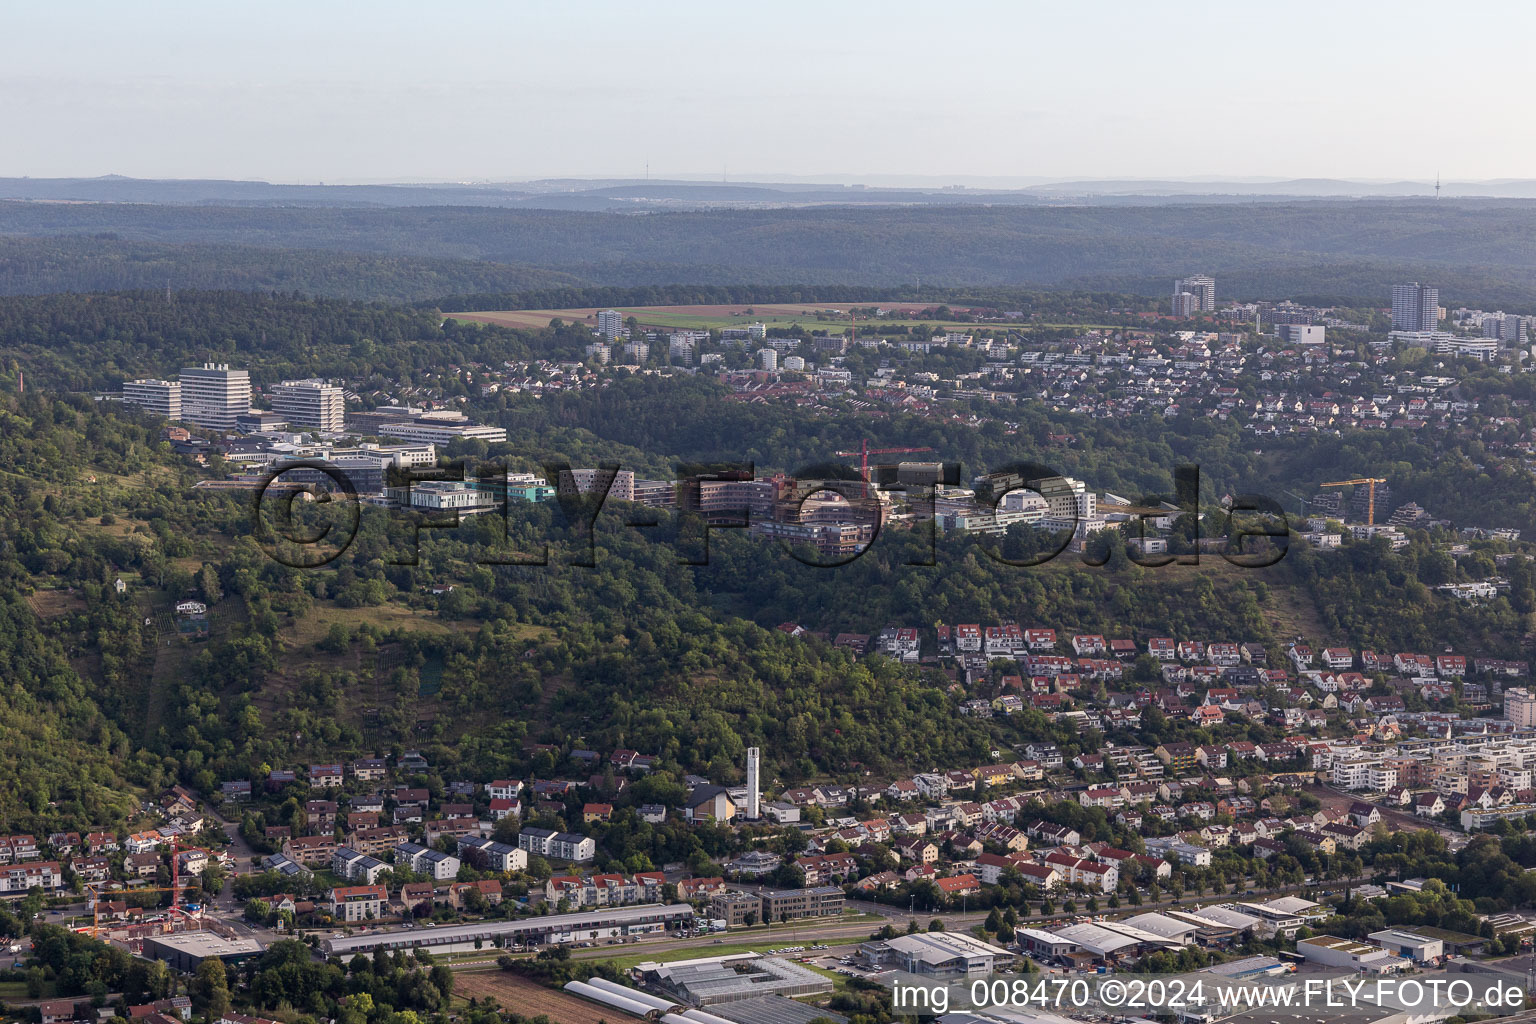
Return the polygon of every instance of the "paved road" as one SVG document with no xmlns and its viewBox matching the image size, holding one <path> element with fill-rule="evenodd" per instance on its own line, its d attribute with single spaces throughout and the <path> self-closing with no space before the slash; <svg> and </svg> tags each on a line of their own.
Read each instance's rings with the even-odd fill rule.
<svg viewBox="0 0 1536 1024">
<path fill-rule="evenodd" d="M 239 823 L 228 820 L 219 813 L 213 802 L 199 793 L 198 795 L 210 818 L 218 822 L 229 841 L 228 851 L 234 860 L 234 867 L 221 892 L 214 902 L 220 917 L 226 920 L 231 917 L 238 919 L 242 909 L 241 904 L 235 899 L 231 882 L 234 875 L 249 873 L 255 869 L 254 859 L 259 857 L 239 832 Z"/>
</svg>

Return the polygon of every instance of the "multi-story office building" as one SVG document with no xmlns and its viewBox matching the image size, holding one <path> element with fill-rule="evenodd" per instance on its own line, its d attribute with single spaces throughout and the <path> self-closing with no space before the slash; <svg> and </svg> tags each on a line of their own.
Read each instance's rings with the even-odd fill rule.
<svg viewBox="0 0 1536 1024">
<path fill-rule="evenodd" d="M 125 382 L 123 386 L 123 402 L 133 404 L 171 420 L 180 420 L 182 416 L 182 392 L 180 382 L 153 379 L 143 379 Z"/>
<path fill-rule="evenodd" d="M 207 363 L 200 367 L 185 367 L 180 372 L 182 418 L 197 425 L 222 430 L 235 430 L 237 417 L 250 413 L 251 385 L 248 370 L 233 370 L 226 364 Z"/>
<path fill-rule="evenodd" d="M 768 922 L 779 922 L 810 917 L 833 916 L 841 914 L 844 908 L 845 892 L 838 886 L 819 886 L 799 889 L 775 890 L 765 890 L 761 893 L 762 909 L 761 921 Z"/>
<path fill-rule="evenodd" d="M 286 380 L 272 389 L 270 396 L 273 411 L 283 416 L 292 428 L 317 430 L 323 432 L 338 432 L 343 429 L 345 414 L 345 396 L 341 387 L 319 379 Z"/>
<path fill-rule="evenodd" d="M 1193 296 L 1197 304 L 1197 311 L 1207 312 L 1214 311 L 1216 298 L 1216 285 L 1214 279 L 1207 275 L 1196 275 L 1192 277 L 1176 281 L 1173 290 L 1176 306 L 1180 295 L 1186 293 Z"/>
<path fill-rule="evenodd" d="M 1439 300 L 1437 287 L 1424 286 L 1416 283 L 1394 286 L 1392 292 L 1391 325 L 1393 330 L 1420 331 L 1434 331 L 1439 325 Z"/>
</svg>

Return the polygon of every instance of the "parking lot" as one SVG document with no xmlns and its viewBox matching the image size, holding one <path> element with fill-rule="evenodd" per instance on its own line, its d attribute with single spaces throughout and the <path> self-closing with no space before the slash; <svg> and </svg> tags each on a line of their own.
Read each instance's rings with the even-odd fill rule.
<svg viewBox="0 0 1536 1024">
<path fill-rule="evenodd" d="M 836 944 L 816 943 L 804 945 L 788 945 L 763 951 L 765 955 L 783 957 L 822 970 L 851 977 L 871 977 L 882 972 L 869 970 L 859 965 L 856 958 L 858 944 Z"/>
</svg>

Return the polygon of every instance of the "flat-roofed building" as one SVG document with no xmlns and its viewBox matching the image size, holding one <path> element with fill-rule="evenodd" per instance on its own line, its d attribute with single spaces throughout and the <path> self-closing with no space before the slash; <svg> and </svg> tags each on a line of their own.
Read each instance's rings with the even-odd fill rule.
<svg viewBox="0 0 1536 1024">
<path fill-rule="evenodd" d="M 761 894 L 763 914 L 762 921 L 774 922 L 812 917 L 840 915 L 843 911 L 846 897 L 843 890 L 836 886 L 817 886 L 798 889 L 766 890 Z"/>
<path fill-rule="evenodd" d="M 380 949 L 392 951 L 425 948 L 438 953 L 465 951 L 498 944 L 554 944 L 628 937 L 651 936 L 693 927 L 694 910 L 688 903 L 621 906 L 574 914 L 555 914 L 511 920 L 493 920 L 425 929 L 400 929 L 353 936 L 334 935 L 321 943 L 327 956 L 371 955 Z"/>
<path fill-rule="evenodd" d="M 226 364 L 205 363 L 200 367 L 183 367 L 180 372 L 182 418 L 197 425 L 222 430 L 235 430 L 237 417 L 249 414 L 251 406 L 251 384 L 249 371 L 232 369 Z"/>
<path fill-rule="evenodd" d="M 271 389 L 269 396 L 273 411 L 285 417 L 291 427 L 298 429 L 309 429 L 325 432 L 337 432 L 343 429 L 345 414 L 345 392 L 341 387 L 317 378 L 297 380 L 285 380 Z"/>
<path fill-rule="evenodd" d="M 1298 940 L 1297 951 L 1309 961 L 1332 967 L 1344 968 L 1365 973 L 1387 973 L 1409 967 L 1411 962 L 1379 946 L 1330 935 L 1322 935 Z"/>
<path fill-rule="evenodd" d="M 960 932 L 931 932 L 899 936 L 889 939 L 863 943 L 860 947 L 859 956 L 872 966 L 931 976 L 954 976 L 992 973 L 1000 962 L 1007 962 L 1013 955 L 1007 950 Z"/>
<path fill-rule="evenodd" d="M 634 501 L 635 475 L 632 470 L 619 470 L 611 472 L 600 469 L 572 469 L 560 471 L 556 481 L 557 494 L 564 496 L 587 495 L 597 496 L 601 490 L 606 494 L 606 500 Z"/>
<path fill-rule="evenodd" d="M 707 1006 L 771 994 L 793 998 L 830 994 L 833 989 L 831 979 L 795 963 L 775 958 L 747 954 L 743 955 L 657 963 L 641 963 L 635 968 L 646 982 L 697 1006 Z"/>
<path fill-rule="evenodd" d="M 213 931 L 204 930 L 162 935 L 144 935 L 142 950 L 146 957 L 164 961 L 176 970 L 193 973 L 202 962 L 211 959 L 236 964 L 260 955 L 264 950 L 259 942 L 249 938 L 230 938 Z"/>
<path fill-rule="evenodd" d="M 1437 961 L 1445 955 L 1444 943 L 1441 939 L 1423 935 L 1404 929 L 1386 929 L 1368 934 L 1369 938 L 1389 951 L 1412 960 L 1419 965 Z"/>
<path fill-rule="evenodd" d="M 143 408 L 150 412 L 171 420 L 180 420 L 182 416 L 182 395 L 180 382 L 155 379 L 141 379 L 125 382 L 123 386 L 123 401 Z"/>
<path fill-rule="evenodd" d="M 762 900 L 758 895 L 733 890 L 711 893 L 710 898 L 710 914 L 713 919 L 726 921 L 727 927 L 746 927 L 759 923 L 762 919 Z"/>
<path fill-rule="evenodd" d="M 1077 949 L 1076 944 L 1063 936 L 1045 930 L 1032 928 L 1018 928 L 1015 932 L 1015 937 L 1021 948 L 1027 952 L 1049 957 L 1062 956 Z"/>
</svg>

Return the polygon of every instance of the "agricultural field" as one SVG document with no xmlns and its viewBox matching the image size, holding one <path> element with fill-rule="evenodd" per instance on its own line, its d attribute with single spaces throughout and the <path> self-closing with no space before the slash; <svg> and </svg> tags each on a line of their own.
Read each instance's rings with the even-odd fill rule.
<svg viewBox="0 0 1536 1024">
<path fill-rule="evenodd" d="M 614 307 L 626 317 L 634 316 L 642 327 L 704 330 L 744 326 L 758 321 L 769 327 L 847 325 L 850 309 L 876 307 L 914 315 L 911 319 L 884 319 L 870 322 L 885 326 L 939 325 L 948 324 L 969 328 L 981 326 L 959 322 L 917 319 L 915 315 L 934 306 L 930 303 L 855 302 L 851 303 L 771 303 L 724 305 L 689 305 L 642 307 Z M 520 310 L 453 313 L 455 319 L 519 328 L 543 328 L 555 319 L 596 327 L 596 315 L 601 307 L 556 310 Z M 964 313 L 964 307 L 951 307 Z"/>
<path fill-rule="evenodd" d="M 548 988 L 505 971 L 466 971 L 457 973 L 454 980 L 454 999 L 456 1003 L 460 1000 L 494 998 L 500 1006 L 527 1018 L 545 1016 L 558 1024 L 604 1024 L 616 1011 L 562 992 Z"/>
</svg>

